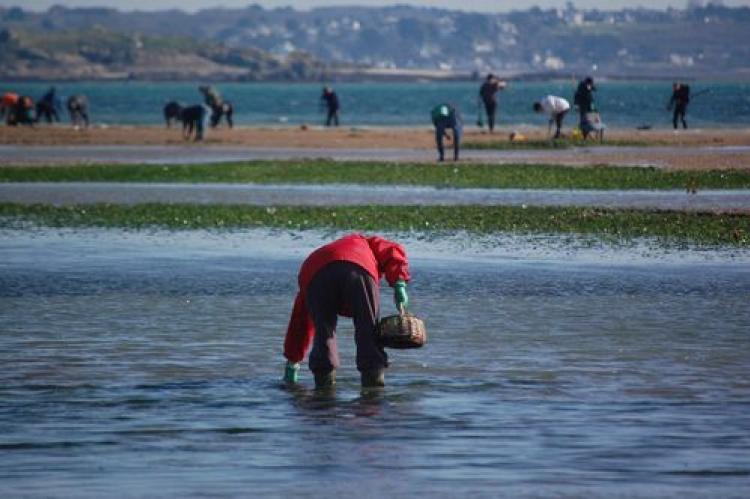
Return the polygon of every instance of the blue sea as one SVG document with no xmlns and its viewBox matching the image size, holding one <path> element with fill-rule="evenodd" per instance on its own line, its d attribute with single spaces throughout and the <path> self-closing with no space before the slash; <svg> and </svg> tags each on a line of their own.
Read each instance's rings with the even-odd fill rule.
<svg viewBox="0 0 750 499">
<path fill-rule="evenodd" d="M 341 120 L 343 126 L 414 126 L 429 125 L 429 111 L 435 104 L 448 101 L 459 106 L 468 125 L 477 121 L 477 95 L 479 82 L 410 83 L 343 83 L 334 86 L 342 103 Z M 171 99 L 188 103 L 200 103 L 201 97 L 197 89 L 199 82 L 118 82 L 32 83 L 2 82 L 0 91 L 14 91 L 37 99 L 54 83 L 60 96 L 84 94 L 89 97 L 92 120 L 100 124 L 157 124 L 162 122 L 162 106 Z M 320 102 L 322 85 L 317 83 L 216 83 L 223 97 L 234 104 L 236 124 L 289 126 L 322 124 L 325 116 Z M 631 128 L 642 126 L 665 128 L 671 127 L 671 113 L 665 109 L 671 94 L 671 82 L 613 82 L 598 82 L 597 101 L 604 120 L 610 127 Z M 688 124 L 694 128 L 737 128 L 750 126 L 750 83 L 705 83 L 695 82 L 690 84 L 694 97 L 688 109 Z M 511 82 L 507 89 L 499 95 L 499 126 L 546 126 L 546 117 L 534 113 L 531 108 L 533 102 L 551 93 L 572 100 L 575 84 L 572 80 L 551 82 Z"/>
</svg>

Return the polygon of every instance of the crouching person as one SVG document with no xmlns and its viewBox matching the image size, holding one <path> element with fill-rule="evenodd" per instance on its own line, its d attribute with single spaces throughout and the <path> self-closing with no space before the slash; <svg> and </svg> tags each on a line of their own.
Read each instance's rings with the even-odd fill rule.
<svg viewBox="0 0 750 499">
<path fill-rule="evenodd" d="M 68 98 L 67 103 L 67 107 L 70 117 L 72 125 L 77 128 L 81 126 L 88 127 L 89 125 L 88 102 L 86 97 L 82 95 L 73 95 Z"/>
<path fill-rule="evenodd" d="M 180 121 L 182 114 L 183 110 L 185 107 L 182 103 L 175 101 L 169 101 L 163 108 L 163 114 L 167 128 L 171 128 L 172 121 Z"/>
<path fill-rule="evenodd" d="M 186 141 L 190 139 L 195 130 L 195 141 L 203 141 L 205 128 L 210 114 L 210 109 L 204 105 L 194 105 L 182 109 L 180 117 L 183 123 L 183 137 Z"/>
<path fill-rule="evenodd" d="M 462 118 L 459 111 L 455 106 L 448 104 L 441 104 L 432 109 L 431 114 L 432 121 L 435 128 L 435 135 L 439 161 L 444 161 L 444 150 L 443 141 L 445 137 L 452 138 L 448 135 L 447 130 L 452 130 L 453 150 L 453 155 L 454 161 L 458 161 L 463 128 Z"/>
<path fill-rule="evenodd" d="M 533 110 L 538 113 L 545 113 L 549 115 L 548 130 L 548 135 L 549 135 L 553 122 L 556 126 L 555 139 L 560 138 L 562 125 L 565 116 L 570 109 L 570 105 L 568 101 L 563 98 L 551 95 L 547 95 L 543 100 L 533 103 Z"/>
<path fill-rule="evenodd" d="M 316 389 L 335 385 L 336 370 L 340 364 L 335 335 L 338 315 L 352 317 L 355 329 L 356 365 L 361 374 L 362 387 L 384 386 L 384 371 L 388 364 L 386 352 L 378 341 L 377 332 L 380 304 L 379 282 L 383 276 L 394 289 L 394 298 L 397 308 L 408 306 L 406 284 L 410 278 L 407 258 L 404 248 L 397 243 L 375 236 L 369 237 L 359 234 L 351 234 L 319 248 L 309 255 L 302 265 L 298 276 L 299 290 L 295 300 L 284 343 L 284 355 L 287 360 L 284 378 L 287 383 L 297 383 L 299 366 L 312 342 L 308 363 L 314 376 Z"/>
</svg>

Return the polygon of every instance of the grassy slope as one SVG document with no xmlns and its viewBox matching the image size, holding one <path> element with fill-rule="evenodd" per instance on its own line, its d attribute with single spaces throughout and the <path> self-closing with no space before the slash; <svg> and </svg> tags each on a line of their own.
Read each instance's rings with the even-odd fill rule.
<svg viewBox="0 0 750 499">
<path fill-rule="evenodd" d="M 253 162 L 233 164 L 157 166 L 147 165 L 120 165 L 53 167 L 0 167 L 0 182 L 32 181 L 193 182 L 270 183 L 336 183 L 426 185 L 444 187 L 515 188 L 644 189 L 683 189 L 689 186 L 698 189 L 731 189 L 750 188 L 750 171 L 665 171 L 653 168 L 593 167 L 567 167 L 548 165 L 510 165 L 367 163 L 358 162 L 342 163 L 325 160 L 312 161 Z"/>
<path fill-rule="evenodd" d="M 619 241 L 646 236 L 652 236 L 667 244 L 750 246 L 750 216 L 701 213 L 542 207 L 492 207 L 470 206 L 444 207 L 373 206 L 355 207 L 265 207 L 143 204 L 132 206 L 92 205 L 74 207 L 30 206 L 0 203 L 0 226 L 16 226 L 19 222 L 56 227 L 113 227 L 136 228 L 159 227 L 172 229 L 270 227 L 299 229 L 322 228 L 335 228 L 351 230 L 466 230 L 472 232 L 556 233 L 592 235 L 604 240 Z"/>
</svg>

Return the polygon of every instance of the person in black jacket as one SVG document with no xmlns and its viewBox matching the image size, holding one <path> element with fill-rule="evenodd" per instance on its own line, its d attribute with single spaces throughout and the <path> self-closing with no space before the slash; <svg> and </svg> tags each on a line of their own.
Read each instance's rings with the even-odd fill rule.
<svg viewBox="0 0 750 499">
<path fill-rule="evenodd" d="M 597 109 L 594 97 L 594 93 L 596 90 L 592 77 L 587 77 L 579 83 L 574 96 L 574 105 L 578 108 L 579 114 L 579 126 L 585 140 L 590 133 L 597 130 L 597 126 L 592 121 L 592 113 L 597 113 Z"/>
<path fill-rule="evenodd" d="M 479 97 L 483 104 L 487 115 L 489 132 L 492 133 L 494 129 L 496 109 L 497 109 L 497 102 L 496 95 L 498 91 L 504 89 L 506 86 L 506 82 L 498 79 L 491 73 L 487 75 L 485 82 L 481 86 L 479 92 Z"/>
<path fill-rule="evenodd" d="M 36 120 L 39 121 L 44 118 L 47 123 L 51 123 L 60 121 L 58 111 L 60 108 L 60 100 L 57 96 L 55 87 L 53 85 L 42 97 L 36 104 Z"/>
<path fill-rule="evenodd" d="M 687 107 L 690 100 L 690 87 L 684 83 L 675 82 L 673 85 L 673 92 L 667 109 L 669 110 L 673 108 L 673 126 L 675 130 L 678 129 L 678 121 L 681 121 L 684 129 L 688 128 L 685 118 Z"/>
<path fill-rule="evenodd" d="M 332 122 L 335 126 L 339 126 L 339 109 L 340 107 L 338 98 L 336 92 L 326 85 L 321 96 L 321 102 L 323 102 L 327 109 L 327 116 L 325 126 L 331 126 Z"/>
<path fill-rule="evenodd" d="M 203 105 L 199 104 L 186 107 L 182 109 L 179 117 L 182 121 L 183 125 L 183 136 L 185 140 L 189 140 L 195 131 L 195 136 L 194 141 L 201 141 L 204 137 L 204 131 L 212 111 L 208 105 Z"/>
</svg>

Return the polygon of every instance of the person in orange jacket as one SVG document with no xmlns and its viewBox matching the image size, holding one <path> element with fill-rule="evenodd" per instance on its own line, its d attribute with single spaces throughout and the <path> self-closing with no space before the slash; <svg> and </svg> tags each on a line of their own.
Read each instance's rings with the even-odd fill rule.
<svg viewBox="0 0 750 499">
<path fill-rule="evenodd" d="M 16 119 L 14 118 L 15 112 L 15 108 L 19 98 L 18 94 L 11 92 L 6 92 L 0 100 L 0 116 L 4 117 L 6 121 L 6 124 L 10 124 Z"/>
<path fill-rule="evenodd" d="M 313 344 L 308 360 L 309 368 L 314 374 L 316 389 L 335 385 L 335 373 L 340 364 L 335 335 L 338 315 L 352 317 L 355 328 L 356 360 L 363 387 L 384 386 L 384 370 L 388 364 L 386 353 L 377 340 L 377 327 L 380 302 L 379 283 L 383 275 L 394 290 L 394 300 L 398 308 L 408 306 L 406 284 L 410 279 L 407 256 L 402 245 L 377 236 L 369 236 L 353 233 L 319 248 L 309 255 L 302 265 L 298 276 L 299 290 L 295 300 L 284 343 L 284 355 L 287 359 L 284 378 L 287 383 L 297 383 L 299 364 L 304 358 L 309 346 Z"/>
<path fill-rule="evenodd" d="M 34 103 L 32 98 L 28 96 L 21 96 L 11 92 L 6 92 L 0 101 L 0 115 L 5 116 L 6 124 L 10 126 L 15 126 L 20 124 L 27 125 L 33 125 L 34 120 L 32 114 L 34 107 Z"/>
</svg>

